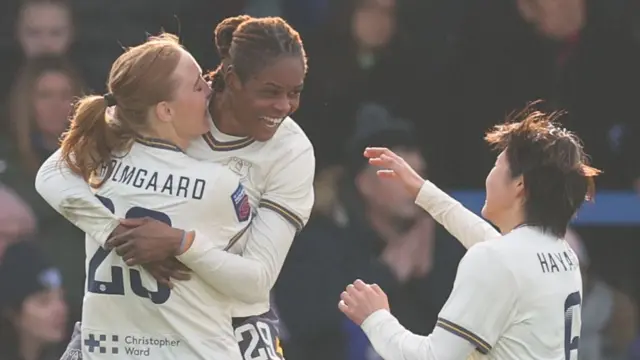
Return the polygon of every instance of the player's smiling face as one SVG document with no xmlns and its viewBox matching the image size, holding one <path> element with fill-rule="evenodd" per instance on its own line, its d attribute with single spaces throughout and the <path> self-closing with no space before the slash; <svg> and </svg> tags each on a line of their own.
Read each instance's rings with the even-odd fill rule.
<svg viewBox="0 0 640 360">
<path fill-rule="evenodd" d="M 248 135 L 259 141 L 266 141 L 271 139 L 284 119 L 298 109 L 305 75 L 305 69 L 303 59 L 295 56 L 282 56 L 253 76 L 249 78 L 235 90 L 233 96 L 239 99 L 234 99 L 236 118 Z"/>
<path fill-rule="evenodd" d="M 498 157 L 493 168 L 491 170 L 486 179 L 486 199 L 482 211 L 482 216 L 498 227 L 514 213 L 520 211 L 521 203 L 521 199 L 523 192 L 523 181 L 522 176 L 513 177 L 510 168 L 506 152 L 502 152 Z"/>
</svg>

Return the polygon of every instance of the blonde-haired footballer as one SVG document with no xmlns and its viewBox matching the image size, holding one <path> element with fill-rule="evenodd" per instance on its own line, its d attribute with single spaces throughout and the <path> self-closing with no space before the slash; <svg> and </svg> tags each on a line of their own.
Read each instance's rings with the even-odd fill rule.
<svg viewBox="0 0 640 360">
<path fill-rule="evenodd" d="M 440 313 L 436 327 L 430 336 L 421 336 L 410 333 L 390 313 L 386 295 L 376 284 L 370 285 L 358 280 L 342 293 L 339 308 L 352 320 L 361 326 L 377 352 L 386 360 L 458 360 L 470 358 L 505 360 L 564 360 L 577 359 L 578 343 L 580 338 L 582 283 L 577 257 L 563 238 L 568 224 L 584 200 L 594 194 L 593 178 L 599 171 L 586 165 L 586 158 L 578 137 L 553 123 L 559 114 L 546 114 L 528 109 L 518 114 L 518 121 L 496 126 L 485 139 L 501 153 L 486 180 L 486 202 L 482 210 L 483 216 L 501 229 L 499 234 L 487 223 L 412 170 L 402 158 L 385 148 L 369 148 L 364 152 L 371 164 L 383 167 L 378 176 L 399 180 L 416 198 L 416 203 L 428 212 L 469 249 L 460 262 L 452 293 Z"/>
<path fill-rule="evenodd" d="M 59 164 L 60 153 L 55 153 L 42 166 L 36 179 L 36 189 L 50 205 L 91 237 L 124 260 L 127 266 L 140 265 L 162 283 L 168 282 L 168 275 L 181 275 L 175 272 L 175 256 L 180 254 L 181 243 L 186 242 L 188 250 L 179 259 L 211 287 L 232 299 L 231 318 L 221 320 L 233 327 L 241 356 L 245 359 L 261 358 L 280 359 L 284 356 L 279 345 L 278 318 L 270 305 L 270 291 L 278 276 L 295 235 L 306 224 L 314 201 L 313 182 L 315 167 L 315 157 L 312 145 L 303 131 L 290 117 L 298 108 L 307 67 L 305 50 L 299 34 L 279 17 L 255 18 L 248 16 L 235 16 L 224 20 L 215 27 L 215 45 L 222 61 L 216 70 L 208 74 L 212 91 L 209 109 L 208 131 L 187 146 L 185 152 L 190 157 L 223 165 L 238 176 L 255 215 L 244 235 L 225 248 L 215 247 L 216 242 L 197 227 L 181 228 L 171 226 L 153 219 L 134 219 L 123 221 L 111 213 L 97 200 L 84 180 Z M 248 219 L 244 194 L 239 192 L 232 199 L 239 219 Z M 163 188 L 152 182 L 152 174 L 142 174 L 144 190 L 150 193 Z M 68 349 L 78 352 L 77 338 L 82 335 L 77 330 Z M 220 215 L 216 210 L 201 215 L 214 219 Z M 172 103 L 182 100 L 176 95 L 165 102 Z M 202 91 L 192 84 L 188 89 L 193 92 Z M 116 100 L 124 94 L 113 91 Z M 207 358 L 220 358 L 216 353 Z M 181 186 L 177 178 L 173 186 Z M 164 103 L 161 108 L 168 111 Z"/>
</svg>

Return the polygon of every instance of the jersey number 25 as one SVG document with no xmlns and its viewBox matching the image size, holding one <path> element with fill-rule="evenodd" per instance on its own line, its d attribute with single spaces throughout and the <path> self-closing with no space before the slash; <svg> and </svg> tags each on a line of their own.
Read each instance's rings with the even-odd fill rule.
<svg viewBox="0 0 640 360">
<path fill-rule="evenodd" d="M 90 261 L 87 276 L 87 288 L 89 292 L 108 295 L 125 295 L 124 282 L 124 269 L 120 266 L 111 266 L 111 282 L 96 280 L 96 273 L 98 268 L 109 254 L 110 252 L 101 247 L 95 252 Z M 157 283 L 157 291 L 151 291 L 143 286 L 140 271 L 136 269 L 128 268 L 129 273 L 131 289 L 137 296 L 150 299 L 154 304 L 162 304 L 167 301 L 170 295 L 170 290 L 167 286 Z M 165 223 L 171 226 L 171 220 L 166 214 L 152 210 L 140 207 L 133 207 L 127 211 L 125 218 L 136 218 L 149 217 Z M 99 200 L 113 213 L 116 211 L 113 203 L 110 199 L 96 195 Z"/>
</svg>

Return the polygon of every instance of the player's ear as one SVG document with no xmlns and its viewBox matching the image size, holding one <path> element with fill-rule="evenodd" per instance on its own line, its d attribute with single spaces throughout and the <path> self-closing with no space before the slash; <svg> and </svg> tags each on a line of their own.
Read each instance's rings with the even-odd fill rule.
<svg viewBox="0 0 640 360">
<path fill-rule="evenodd" d="M 520 175 L 515 178 L 514 178 L 512 183 L 515 188 L 515 190 L 517 197 L 522 198 L 526 195 L 525 183 L 523 175 Z"/>
<path fill-rule="evenodd" d="M 225 84 L 231 88 L 229 89 L 235 90 L 237 90 L 236 91 L 241 89 L 242 83 L 233 65 L 228 65 L 224 70 L 224 74 Z"/>
<path fill-rule="evenodd" d="M 165 122 L 171 122 L 173 118 L 174 112 L 174 111 L 168 102 L 165 101 L 157 103 L 154 109 L 155 111 L 155 115 L 160 121 Z"/>
</svg>

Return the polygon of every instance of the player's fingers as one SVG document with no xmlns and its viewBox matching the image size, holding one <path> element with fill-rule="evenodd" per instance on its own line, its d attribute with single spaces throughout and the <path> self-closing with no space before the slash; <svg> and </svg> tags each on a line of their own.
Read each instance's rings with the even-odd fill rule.
<svg viewBox="0 0 640 360">
<path fill-rule="evenodd" d="M 128 219 L 121 219 L 119 220 L 121 225 L 128 227 L 137 227 L 142 225 L 146 222 L 146 218 L 130 218 Z"/>
<path fill-rule="evenodd" d="M 346 292 L 352 296 L 358 292 L 358 291 L 354 285 L 353 284 L 349 284 L 346 288 Z"/>
<path fill-rule="evenodd" d="M 358 279 L 353 283 L 353 284 L 356 289 L 361 290 L 366 290 L 367 286 L 362 280 Z"/>
<path fill-rule="evenodd" d="M 346 291 L 351 298 L 355 300 L 360 299 L 362 299 L 365 295 L 365 293 L 363 289 L 361 289 L 357 288 L 354 284 L 350 284 L 349 286 L 348 284 Z M 366 289 L 366 284 L 365 287 Z"/>
<path fill-rule="evenodd" d="M 368 158 L 378 158 L 383 152 L 386 148 L 378 147 L 369 147 L 365 148 L 363 155 Z"/>
<path fill-rule="evenodd" d="M 135 249 L 136 248 L 129 244 L 131 243 L 124 244 L 129 246 L 131 246 L 130 247 L 122 251 L 123 255 L 121 256 L 122 258 L 128 266 L 141 265 L 142 265 L 149 262 L 144 259 L 145 258 L 141 258 L 139 254 Z"/>
<path fill-rule="evenodd" d="M 379 170 L 377 171 L 377 175 L 381 178 L 389 179 L 393 179 L 398 177 L 397 173 L 393 170 L 390 170 L 386 169 L 384 170 Z"/>
<path fill-rule="evenodd" d="M 376 294 L 380 295 L 384 295 L 384 293 L 383 291 L 378 284 L 373 284 L 369 286 L 371 287 L 371 288 Z"/>
<path fill-rule="evenodd" d="M 340 311 L 346 314 L 349 310 L 349 308 L 346 303 L 342 300 L 340 300 L 338 304 L 338 307 Z"/>
<path fill-rule="evenodd" d="M 182 281 L 190 280 L 191 276 L 192 275 L 188 272 L 177 270 L 173 270 L 171 273 L 170 277 L 177 280 Z"/>
<path fill-rule="evenodd" d="M 169 276 L 165 273 L 161 267 L 153 267 L 155 268 L 147 269 L 149 272 L 154 278 L 159 283 L 169 287 L 169 288 L 173 288 L 173 285 L 170 280 Z"/>
<path fill-rule="evenodd" d="M 169 261 L 170 265 L 173 270 L 181 272 L 188 273 L 192 272 L 192 270 L 178 260 L 172 257 Z"/>
<path fill-rule="evenodd" d="M 124 258 L 125 257 L 128 253 L 130 258 L 131 256 L 132 251 L 133 247 L 133 244 L 129 242 L 124 242 L 114 248 L 115 252 L 120 256 Z"/>
<path fill-rule="evenodd" d="M 348 292 L 344 291 L 343 290 L 340 297 L 343 302 L 348 306 L 352 306 L 355 305 L 355 302 L 353 298 Z"/>
<path fill-rule="evenodd" d="M 395 161 L 402 159 L 399 156 L 389 149 L 385 147 L 369 147 L 365 149 L 365 156 L 368 157 L 377 157 L 384 158 L 385 156 Z"/>
<path fill-rule="evenodd" d="M 107 240 L 105 246 L 107 250 L 111 250 L 127 242 L 131 234 L 135 229 L 131 229 L 131 230 L 126 231 L 118 234 L 114 236 Z"/>
<path fill-rule="evenodd" d="M 371 158 L 368 160 L 369 164 L 377 167 L 388 168 L 393 169 L 395 166 L 393 162 L 387 158 L 375 157 L 376 158 Z"/>
</svg>

